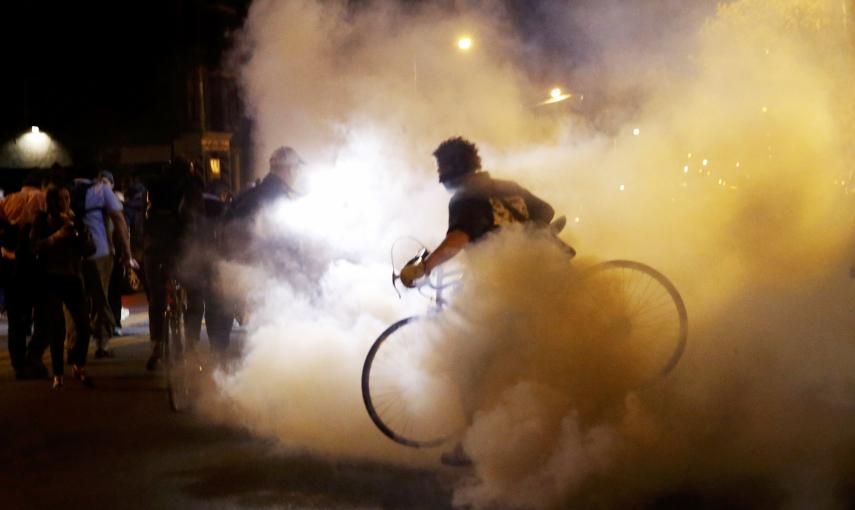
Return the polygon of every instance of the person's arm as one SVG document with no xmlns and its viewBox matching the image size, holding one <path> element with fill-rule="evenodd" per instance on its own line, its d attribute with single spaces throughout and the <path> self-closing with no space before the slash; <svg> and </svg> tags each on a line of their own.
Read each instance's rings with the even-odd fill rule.
<svg viewBox="0 0 855 510">
<path fill-rule="evenodd" d="M 122 249 L 122 260 L 126 267 L 138 268 L 138 263 L 134 260 L 131 249 L 129 229 L 121 210 L 117 211 L 112 211 L 107 214 L 113 222 L 115 228 L 121 241 Z"/>
<path fill-rule="evenodd" d="M 455 256 L 469 241 L 469 235 L 459 230 L 451 230 L 446 236 L 434 252 L 430 253 L 425 259 L 417 264 L 413 263 L 409 264 L 402 269 L 399 277 L 404 285 L 411 288 L 416 286 L 416 282 L 423 277 L 430 274 L 432 270 Z"/>
<path fill-rule="evenodd" d="M 112 221 L 121 241 L 122 249 L 122 261 L 125 267 L 138 269 L 139 265 L 133 257 L 130 244 L 130 235 L 128 226 L 123 213 L 123 207 L 113 191 L 107 187 L 101 187 L 104 207 L 102 211 L 106 212 L 109 217 Z"/>
<path fill-rule="evenodd" d="M 464 248 L 470 240 L 469 235 L 462 231 L 458 230 L 453 230 L 447 233 L 445 238 L 435 250 L 426 257 L 425 262 L 425 274 L 429 274 L 436 267 L 444 263 L 452 258 Z"/>
</svg>

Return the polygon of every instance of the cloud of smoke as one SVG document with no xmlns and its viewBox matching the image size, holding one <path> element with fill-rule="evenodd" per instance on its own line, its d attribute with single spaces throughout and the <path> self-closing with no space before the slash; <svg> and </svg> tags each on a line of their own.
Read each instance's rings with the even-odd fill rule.
<svg viewBox="0 0 855 510">
<path fill-rule="evenodd" d="M 269 210 L 256 225 L 258 237 L 287 243 L 279 270 L 226 264 L 224 280 L 250 294 L 254 314 L 244 357 L 218 384 L 226 402 L 211 410 L 292 447 L 327 454 L 430 464 L 437 455 L 395 445 L 376 430 L 363 409 L 359 385 L 362 362 L 373 339 L 393 320 L 424 311 L 425 304 L 411 292 L 399 301 L 388 287 L 388 249 L 400 236 L 417 234 L 432 247 L 444 233 L 446 195 L 436 183 L 430 152 L 443 138 L 460 133 L 478 142 L 487 170 L 519 181 L 569 217 L 567 238 L 582 255 L 573 265 L 546 240 L 513 230 L 471 249 L 462 260 L 467 276 L 440 328 L 441 346 L 459 374 L 480 362 L 478 401 L 461 441 L 476 466 L 454 495 L 458 504 L 541 508 L 573 501 L 618 506 L 690 494 L 704 502 L 726 504 L 720 496 L 754 498 L 780 505 L 834 505 L 854 467 L 844 462 L 852 448 L 853 359 L 853 289 L 847 273 L 853 258 L 852 158 L 853 102 L 847 86 L 854 69 L 848 5 L 839 1 L 747 0 L 689 10 L 682 1 L 627 7 L 618 2 L 544 3 L 536 37 L 510 22 L 513 13 L 492 2 L 410 7 L 379 1 L 358 9 L 343 2 L 257 1 L 249 12 L 242 49 L 244 89 L 256 124 L 259 161 L 280 144 L 293 145 L 310 163 L 301 187 L 306 196 Z M 635 258 L 659 268 L 678 286 L 689 309 L 689 345 L 675 372 L 659 384 L 638 390 L 633 372 L 645 349 L 591 341 L 592 331 L 568 282 L 596 258 Z M 571 55 L 555 65 L 573 75 L 572 102 L 536 108 L 547 92 L 545 41 Z M 474 38 L 472 51 L 459 53 L 453 42 L 463 32 Z"/>
</svg>

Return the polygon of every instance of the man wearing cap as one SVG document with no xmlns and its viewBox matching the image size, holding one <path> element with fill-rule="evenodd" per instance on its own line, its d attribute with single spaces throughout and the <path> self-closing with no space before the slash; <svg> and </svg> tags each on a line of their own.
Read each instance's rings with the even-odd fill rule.
<svg viewBox="0 0 855 510">
<path fill-rule="evenodd" d="M 242 259 L 252 258 L 248 251 L 252 244 L 252 222 L 260 211 L 279 199 L 285 198 L 290 199 L 294 198 L 298 195 L 293 189 L 299 170 L 305 163 L 291 147 L 281 146 L 271 154 L 269 170 L 267 174 L 261 182 L 240 194 L 230 205 L 225 215 L 224 247 L 228 255 L 233 258 Z"/>
<path fill-rule="evenodd" d="M 224 217 L 221 246 L 227 258 L 238 260 L 247 263 L 255 263 L 267 255 L 266 249 L 253 241 L 253 223 L 260 211 L 280 199 L 293 199 L 298 195 L 293 189 L 300 169 L 305 163 L 293 148 L 286 146 L 281 146 L 272 153 L 269 162 L 269 172 L 259 183 L 240 194 L 229 206 Z M 238 304 L 238 319 L 242 324 L 245 319 L 244 310 L 240 310 L 242 305 Z"/>
<path fill-rule="evenodd" d="M 294 198 L 296 194 L 293 188 L 300 167 L 305 164 L 292 147 L 281 146 L 272 153 L 270 160 L 269 172 L 259 184 L 245 191 L 234 200 L 227 215 L 227 219 L 242 219 L 254 217 L 262 208 L 280 198 Z"/>
<path fill-rule="evenodd" d="M 122 204 L 113 191 L 114 180 L 111 172 L 101 171 L 93 182 L 83 179 L 75 179 L 75 188 L 85 189 L 85 208 L 83 220 L 92 234 L 96 249 L 95 253 L 84 262 L 82 269 L 87 294 L 91 301 L 91 309 L 92 335 L 96 343 L 95 358 L 109 357 L 112 353 L 105 348 L 114 331 L 115 321 L 109 304 L 107 292 L 114 262 L 114 256 L 119 255 L 121 262 L 127 267 L 136 269 L 140 267 L 132 255 L 128 227 L 122 213 Z M 110 226 L 117 231 L 121 246 L 118 251 L 112 244 Z"/>
</svg>

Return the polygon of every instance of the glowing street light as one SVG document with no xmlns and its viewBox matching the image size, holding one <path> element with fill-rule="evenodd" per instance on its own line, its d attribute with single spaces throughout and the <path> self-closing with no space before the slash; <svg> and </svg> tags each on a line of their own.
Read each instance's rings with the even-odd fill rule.
<svg viewBox="0 0 855 510">
<path fill-rule="evenodd" d="M 463 51 L 467 51 L 470 50 L 473 44 L 472 38 L 468 36 L 464 36 L 458 39 L 457 44 L 458 48 Z"/>
<path fill-rule="evenodd" d="M 564 93 L 561 88 L 555 87 L 550 90 L 549 94 L 549 98 L 538 104 L 541 105 L 546 105 L 555 103 L 560 102 L 572 97 L 572 94 Z"/>
<path fill-rule="evenodd" d="M 38 126 L 32 125 L 15 138 L 0 146 L 0 167 L 13 168 L 49 168 L 56 163 L 65 166 L 70 165 L 72 161 L 65 149 L 46 132 L 41 130 Z"/>
</svg>

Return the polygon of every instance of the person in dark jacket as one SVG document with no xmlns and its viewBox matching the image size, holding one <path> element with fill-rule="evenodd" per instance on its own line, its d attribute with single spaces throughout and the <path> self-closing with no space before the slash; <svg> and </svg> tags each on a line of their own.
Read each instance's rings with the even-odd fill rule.
<svg viewBox="0 0 855 510">
<path fill-rule="evenodd" d="M 217 263 L 221 258 L 220 239 L 222 218 L 227 205 L 221 193 L 215 193 L 213 188 L 203 194 L 204 206 L 204 214 L 196 218 L 189 233 L 189 244 L 179 268 L 187 294 L 187 308 L 185 318 L 185 334 L 188 346 L 192 349 L 199 342 L 203 315 L 211 349 L 218 359 L 224 359 L 229 344 L 234 315 L 234 305 L 223 291 L 218 275 Z"/>
<path fill-rule="evenodd" d="M 88 387 L 93 387 L 92 381 L 85 372 L 85 368 L 90 339 L 90 329 L 87 300 L 82 281 L 82 263 L 84 258 L 92 255 L 95 251 L 95 244 L 82 219 L 76 219 L 70 207 L 71 199 L 69 189 L 52 185 L 46 192 L 46 211 L 39 214 L 34 222 L 29 236 L 36 259 L 40 282 L 41 295 L 36 305 L 34 338 L 43 336 L 50 346 L 53 374 L 53 388 L 60 389 L 63 385 L 65 323 L 63 304 L 69 310 L 76 329 L 76 341 L 68 359 L 72 367 L 74 377 Z M 43 351 L 33 344 L 32 352 L 39 353 Z M 31 344 L 39 343 L 35 340 Z"/>
<path fill-rule="evenodd" d="M 225 217 L 226 221 L 231 222 L 238 220 L 252 220 L 265 207 L 280 199 L 285 198 L 294 199 L 297 195 L 293 187 L 300 168 L 305 163 L 292 147 L 282 146 L 271 155 L 268 174 L 255 186 L 246 190 L 233 200 L 229 207 Z"/>
</svg>

